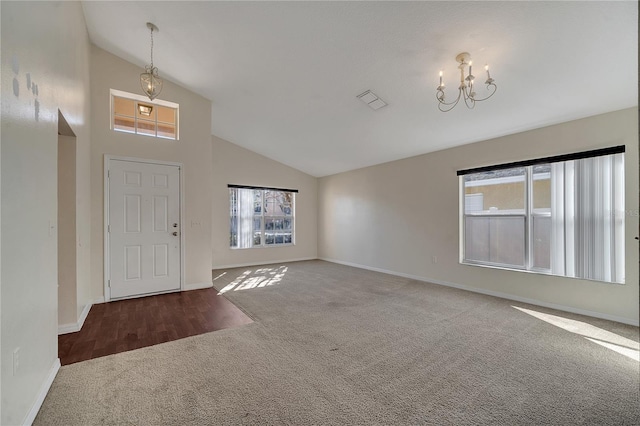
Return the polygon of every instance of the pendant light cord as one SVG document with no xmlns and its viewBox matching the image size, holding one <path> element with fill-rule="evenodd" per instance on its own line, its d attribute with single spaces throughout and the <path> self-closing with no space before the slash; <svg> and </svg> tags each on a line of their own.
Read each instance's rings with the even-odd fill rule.
<svg viewBox="0 0 640 426">
<path fill-rule="evenodd" d="M 151 29 L 151 61 L 151 69 L 153 69 L 153 26 Z"/>
</svg>

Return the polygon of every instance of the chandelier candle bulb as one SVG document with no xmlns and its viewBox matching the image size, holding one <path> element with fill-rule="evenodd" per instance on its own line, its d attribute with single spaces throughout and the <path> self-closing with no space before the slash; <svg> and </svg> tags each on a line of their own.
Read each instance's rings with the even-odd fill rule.
<svg viewBox="0 0 640 426">
<path fill-rule="evenodd" d="M 443 85 L 443 71 L 440 71 L 439 74 L 440 79 L 439 84 L 441 88 Z"/>
</svg>

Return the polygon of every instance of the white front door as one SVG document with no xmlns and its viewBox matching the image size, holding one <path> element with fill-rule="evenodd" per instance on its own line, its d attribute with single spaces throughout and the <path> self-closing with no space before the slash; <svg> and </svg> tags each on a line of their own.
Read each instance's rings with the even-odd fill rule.
<svg viewBox="0 0 640 426">
<path fill-rule="evenodd" d="M 111 159 L 108 163 L 108 249 L 110 299 L 116 299 L 179 290 L 181 273 L 180 202 L 180 168 L 176 166 Z"/>
</svg>

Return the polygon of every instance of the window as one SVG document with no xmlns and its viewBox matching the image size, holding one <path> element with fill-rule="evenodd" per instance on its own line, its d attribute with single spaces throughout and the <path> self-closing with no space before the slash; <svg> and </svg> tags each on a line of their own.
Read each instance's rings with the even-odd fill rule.
<svg viewBox="0 0 640 426">
<path fill-rule="evenodd" d="M 167 139 L 178 140 L 178 115 L 179 105 L 174 103 L 158 100 L 150 101 L 142 96 L 114 90 L 111 90 L 112 120 L 112 130 L 138 134 Z"/>
<path fill-rule="evenodd" d="M 270 247 L 295 244 L 294 228 L 295 194 L 297 190 L 229 185 L 230 203 L 230 247 L 235 248 Z"/>
<path fill-rule="evenodd" d="M 478 264 L 624 284 L 624 146 L 599 150 L 491 167 L 459 171 L 462 191 L 462 239 L 461 256 L 463 263 Z"/>
</svg>

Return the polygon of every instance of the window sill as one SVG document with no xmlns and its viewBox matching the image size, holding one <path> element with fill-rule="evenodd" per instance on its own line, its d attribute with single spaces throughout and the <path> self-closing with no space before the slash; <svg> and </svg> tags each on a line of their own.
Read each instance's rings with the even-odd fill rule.
<svg viewBox="0 0 640 426">
<path fill-rule="evenodd" d="M 258 246 L 242 248 L 238 247 L 229 247 L 230 250 L 241 250 L 262 249 L 266 249 L 282 247 L 289 247 L 297 245 L 294 243 L 286 243 L 284 244 L 278 244 L 270 245 Z"/>
<path fill-rule="evenodd" d="M 537 270 L 529 270 L 512 267 L 505 266 L 501 265 L 495 265 L 482 263 L 478 263 L 467 261 L 459 261 L 461 265 L 493 269 L 516 272 L 520 272 L 524 273 L 548 276 L 574 280 L 586 281 L 608 285 L 617 285 L 622 286 L 626 283 L 612 282 L 593 279 L 576 277 L 572 277 L 561 275 L 553 274 L 549 271 Z"/>
</svg>

